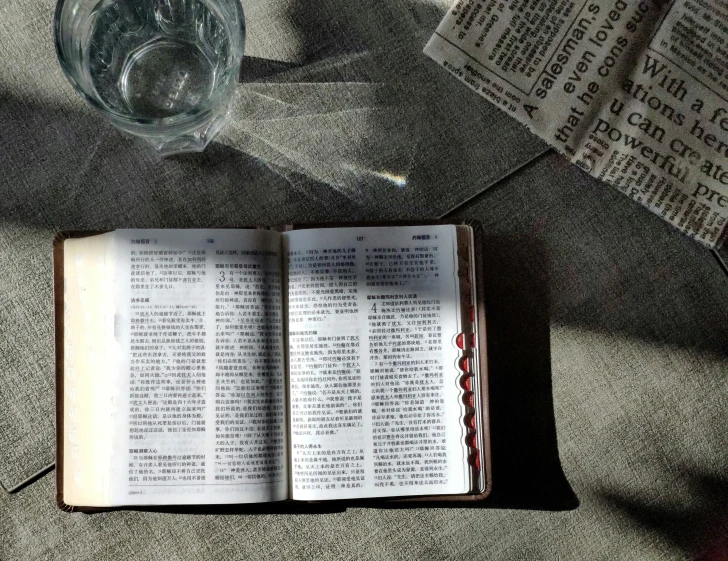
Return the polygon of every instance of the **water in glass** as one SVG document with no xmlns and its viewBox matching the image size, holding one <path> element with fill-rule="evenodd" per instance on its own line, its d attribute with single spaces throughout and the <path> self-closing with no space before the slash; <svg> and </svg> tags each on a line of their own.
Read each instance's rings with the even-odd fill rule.
<svg viewBox="0 0 728 561">
<path fill-rule="evenodd" d="M 91 81 L 101 101 L 112 110 L 122 113 L 131 113 L 138 118 L 157 119 L 188 112 L 205 103 L 214 88 L 217 76 L 221 69 L 218 61 L 227 61 L 228 37 L 217 15 L 201 0 L 153 2 L 146 0 L 102 0 L 91 13 L 92 20 L 84 58 Z"/>
</svg>

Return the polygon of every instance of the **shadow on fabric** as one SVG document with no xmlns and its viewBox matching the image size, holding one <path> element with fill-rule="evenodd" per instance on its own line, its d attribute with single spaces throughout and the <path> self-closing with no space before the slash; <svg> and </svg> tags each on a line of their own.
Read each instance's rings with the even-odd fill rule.
<svg viewBox="0 0 728 561">
<path fill-rule="evenodd" d="M 656 497 L 641 500 L 618 491 L 602 491 L 599 495 L 604 501 L 634 521 L 644 529 L 661 536 L 681 550 L 690 553 L 692 559 L 699 561 L 725 561 L 728 557 L 728 477 L 720 477 L 713 473 L 706 473 L 699 469 L 683 467 L 680 471 L 681 478 L 685 480 L 689 486 L 691 497 L 690 501 L 668 504 L 663 503 L 664 498 Z"/>
<path fill-rule="evenodd" d="M 550 510 L 572 510 L 580 504 L 564 474 L 559 460 L 552 391 L 550 343 L 550 309 L 548 285 L 541 279 L 547 272 L 546 251 L 537 239 L 517 237 L 485 237 L 484 253 L 487 257 L 485 279 L 490 401 L 493 491 L 483 506 L 495 508 Z"/>
</svg>

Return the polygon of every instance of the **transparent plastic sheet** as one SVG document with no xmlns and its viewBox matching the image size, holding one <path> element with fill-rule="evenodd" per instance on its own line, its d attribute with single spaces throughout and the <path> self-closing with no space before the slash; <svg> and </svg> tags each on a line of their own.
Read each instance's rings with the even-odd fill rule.
<svg viewBox="0 0 728 561">
<path fill-rule="evenodd" d="M 302 179 L 326 185 L 355 204 L 372 205 L 382 214 L 416 215 L 442 213 L 545 150 L 544 146 L 516 125 L 504 119 L 482 122 L 493 111 L 485 104 L 468 102 L 470 97 L 452 86 L 445 72 L 422 55 L 422 48 L 448 7 L 448 2 L 403 0 L 388 2 L 370 0 L 344 5 L 326 0 L 315 0 L 304 5 L 286 0 L 273 0 L 265 5 L 246 6 L 248 28 L 247 55 L 268 70 L 260 80 L 245 60 L 231 121 L 217 141 L 257 158 L 299 188 Z M 496 132 L 517 143 L 494 157 L 500 151 L 489 139 Z M 462 134 L 472 126 L 477 141 Z M 430 208 L 439 197 L 443 203 Z"/>
<path fill-rule="evenodd" d="M 292 181 L 301 176 L 328 185 L 354 202 L 365 202 L 367 193 L 401 189 L 406 186 L 420 136 L 421 121 L 412 117 L 411 106 L 417 99 L 402 94 L 400 73 L 387 71 L 387 61 L 394 61 L 417 48 L 411 44 L 404 50 L 409 38 L 396 36 L 380 37 L 375 48 L 367 48 L 354 32 L 347 34 L 340 29 L 320 36 L 315 44 L 308 43 L 308 62 L 294 65 L 284 72 L 274 74 L 263 82 L 241 83 L 233 109 L 233 116 L 219 141 L 261 159 Z"/>
<path fill-rule="evenodd" d="M 363 188 L 376 188 L 377 184 L 399 188 L 406 186 L 419 136 L 417 122 L 412 122 L 400 107 L 383 105 L 377 98 L 378 86 L 365 84 L 328 84 L 272 84 L 264 87 L 254 86 L 240 96 L 238 101 L 243 107 L 244 118 L 232 120 L 221 139 L 241 150 L 279 168 L 283 174 L 294 172 L 327 184 L 354 201 L 361 199 Z"/>
<path fill-rule="evenodd" d="M 421 49 L 430 32 L 427 28 L 413 34 L 387 37 L 373 48 L 315 59 L 310 64 L 294 65 L 256 82 L 243 81 L 239 87 L 231 121 L 217 141 L 254 156 L 296 185 L 303 178 L 326 185 L 356 204 L 375 205 L 385 216 L 394 210 L 411 217 L 420 213 L 433 214 L 432 200 L 442 199 L 435 212 L 443 213 L 545 150 L 543 144 L 486 104 L 473 99 L 472 94 L 453 87 L 446 73 L 422 56 Z"/>
</svg>

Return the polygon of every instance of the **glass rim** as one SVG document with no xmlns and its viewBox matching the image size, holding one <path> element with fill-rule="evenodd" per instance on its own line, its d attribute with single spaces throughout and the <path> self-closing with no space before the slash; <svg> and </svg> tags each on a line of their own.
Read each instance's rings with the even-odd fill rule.
<svg viewBox="0 0 728 561">
<path fill-rule="evenodd" d="M 213 107 L 208 105 L 169 117 L 153 118 L 135 117 L 120 113 L 107 106 L 86 92 L 74 76 L 62 45 L 61 36 L 61 18 L 63 10 L 66 4 L 75 0 L 57 0 L 54 16 L 53 29 L 54 43 L 57 59 L 66 78 L 73 87 L 92 107 L 121 128 L 143 126 L 163 127 L 165 135 L 169 133 L 169 128 L 184 128 L 205 119 L 214 117 Z M 240 0 L 232 0 L 236 5 L 239 16 L 238 20 L 242 29 L 245 30 L 245 22 L 244 11 Z M 245 40 L 243 35 L 243 48 L 239 54 L 234 56 L 238 70 L 234 75 L 237 76 L 244 53 Z M 233 87 L 237 80 L 228 80 L 224 87 L 225 90 Z M 200 0 L 207 4 L 209 0 Z"/>
</svg>

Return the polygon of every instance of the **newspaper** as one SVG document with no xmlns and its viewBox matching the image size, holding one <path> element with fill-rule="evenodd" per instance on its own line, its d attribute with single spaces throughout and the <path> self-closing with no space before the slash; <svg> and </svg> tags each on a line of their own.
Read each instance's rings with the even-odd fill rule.
<svg viewBox="0 0 728 561">
<path fill-rule="evenodd" d="M 728 211 L 728 0 L 457 0 L 425 48 L 425 53 L 502 110 L 508 112 L 584 170 L 622 191 L 691 237 L 715 249 L 726 239 Z"/>
</svg>

